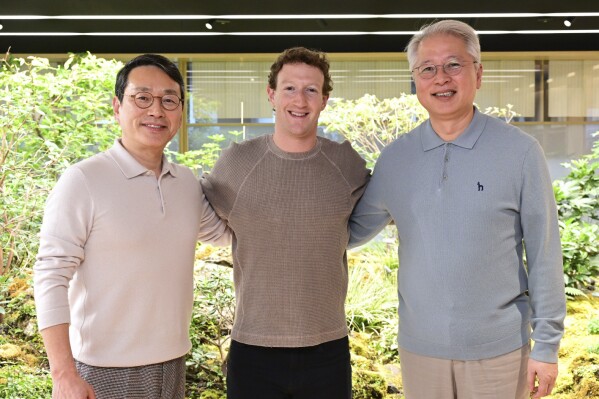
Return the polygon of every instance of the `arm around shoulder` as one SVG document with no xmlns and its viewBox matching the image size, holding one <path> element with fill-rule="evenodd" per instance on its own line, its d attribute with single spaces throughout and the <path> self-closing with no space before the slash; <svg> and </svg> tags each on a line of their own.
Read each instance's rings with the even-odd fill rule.
<svg viewBox="0 0 599 399">
<path fill-rule="evenodd" d="M 385 203 L 384 193 L 387 182 L 383 178 L 383 167 L 378 161 L 373 174 L 368 183 L 362 196 L 355 207 L 349 221 L 350 238 L 349 247 L 353 248 L 364 244 L 377 235 L 391 220 L 391 216 Z"/>
<path fill-rule="evenodd" d="M 209 243 L 218 246 L 226 246 L 231 244 L 232 237 L 232 233 L 229 227 L 227 226 L 226 221 L 220 218 L 207 200 L 203 193 L 201 197 L 202 204 L 201 205 L 202 219 L 201 217 L 198 239 L 199 241 Z"/>
</svg>

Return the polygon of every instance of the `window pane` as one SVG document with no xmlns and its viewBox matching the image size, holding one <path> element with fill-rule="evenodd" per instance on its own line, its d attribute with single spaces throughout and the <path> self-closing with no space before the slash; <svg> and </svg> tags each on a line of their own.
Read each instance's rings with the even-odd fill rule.
<svg viewBox="0 0 599 399">
<path fill-rule="evenodd" d="M 399 97 L 400 93 L 411 93 L 411 77 L 407 61 L 340 61 L 331 63 L 331 73 L 334 89 L 330 96 L 333 97 L 354 100 L 359 98 L 366 94 L 376 95 L 380 99 L 386 98 Z"/>
<path fill-rule="evenodd" d="M 483 75 L 481 87 L 478 91 L 475 101 L 481 110 L 491 107 L 505 108 L 509 104 L 513 105 L 512 109 L 522 117 L 529 118 L 535 118 L 535 76 L 536 70 L 534 61 L 483 61 Z"/>
<path fill-rule="evenodd" d="M 539 141 L 545 153 L 551 175 L 553 179 L 565 177 L 567 170 L 560 164 L 578 158 L 583 155 L 591 152 L 593 142 L 599 138 L 599 137 L 592 137 L 593 133 L 599 130 L 599 125 L 588 125 L 578 124 L 566 125 L 562 124 L 538 125 L 527 124 L 525 125 L 519 125 L 520 128 L 534 137 Z"/>
<path fill-rule="evenodd" d="M 188 75 L 188 87 L 191 92 L 189 106 L 189 123 L 232 122 L 257 122 L 272 121 L 272 107 L 268 101 L 266 92 L 267 78 L 271 62 L 253 62 L 224 61 L 220 62 L 192 62 Z"/>
<path fill-rule="evenodd" d="M 584 117 L 595 118 L 599 117 L 599 61 L 595 60 L 591 61 L 548 61 L 548 77 L 547 81 L 548 93 L 549 117 Z"/>
</svg>

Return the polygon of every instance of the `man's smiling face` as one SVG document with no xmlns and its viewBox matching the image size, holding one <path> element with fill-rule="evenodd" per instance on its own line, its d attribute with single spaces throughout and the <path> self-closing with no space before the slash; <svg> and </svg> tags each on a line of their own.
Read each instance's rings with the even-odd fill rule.
<svg viewBox="0 0 599 399">
<path fill-rule="evenodd" d="M 418 47 L 416 67 L 426 64 L 432 64 L 437 66 L 437 72 L 435 76 L 429 79 L 424 79 L 414 70 L 413 75 L 417 96 L 420 102 L 429 113 L 431 121 L 446 121 L 459 120 L 465 115 L 472 112 L 473 104 L 477 89 L 480 88 L 482 76 L 482 66 L 478 63 L 473 63 L 474 59 L 472 55 L 468 54 L 464 41 L 456 36 L 448 35 L 435 35 L 422 41 Z M 441 66 L 449 61 L 454 61 L 464 64 L 459 74 L 451 76 L 446 73 Z"/>
<path fill-rule="evenodd" d="M 276 89 L 268 87 L 267 91 L 270 102 L 275 110 L 275 134 L 282 136 L 298 138 L 310 138 L 316 136 L 319 115 L 326 105 L 329 96 L 323 95 L 324 75 L 319 68 L 302 63 L 285 64 L 278 74 Z"/>
<path fill-rule="evenodd" d="M 148 151 L 161 152 L 178 130 L 182 121 L 182 103 L 175 110 L 166 110 L 162 107 L 160 99 L 154 98 L 152 105 L 144 109 L 138 107 L 130 96 L 142 92 L 150 93 L 154 96 L 163 96 L 167 94 L 174 94 L 181 97 L 179 84 L 173 80 L 162 70 L 154 66 L 139 66 L 130 71 L 122 103 L 116 96 L 113 100 L 113 107 L 116 118 L 122 128 L 122 142 L 126 149 L 135 154 Z"/>
</svg>

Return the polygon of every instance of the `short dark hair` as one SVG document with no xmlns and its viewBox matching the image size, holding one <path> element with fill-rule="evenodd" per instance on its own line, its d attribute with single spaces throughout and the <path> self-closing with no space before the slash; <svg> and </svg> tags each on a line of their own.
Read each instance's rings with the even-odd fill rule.
<svg viewBox="0 0 599 399">
<path fill-rule="evenodd" d="M 276 60 L 271 66 L 268 78 L 268 84 L 271 89 L 276 90 L 278 74 L 285 64 L 294 64 L 303 63 L 317 68 L 321 70 L 324 76 L 324 81 L 322 90 L 324 95 L 328 95 L 333 90 L 331 77 L 329 71 L 330 65 L 325 53 L 315 50 L 308 49 L 304 47 L 295 47 L 287 49 L 280 54 Z"/>
<path fill-rule="evenodd" d="M 185 97 L 184 82 L 183 78 L 177 66 L 169 59 L 163 56 L 155 54 L 144 54 L 138 56 L 127 62 L 123 68 L 117 74 L 115 86 L 115 94 L 120 101 L 123 101 L 124 92 L 128 82 L 128 76 L 133 69 L 142 66 L 154 66 L 159 68 L 163 71 L 173 80 L 179 84 L 181 94 L 181 98 L 184 102 Z"/>
</svg>

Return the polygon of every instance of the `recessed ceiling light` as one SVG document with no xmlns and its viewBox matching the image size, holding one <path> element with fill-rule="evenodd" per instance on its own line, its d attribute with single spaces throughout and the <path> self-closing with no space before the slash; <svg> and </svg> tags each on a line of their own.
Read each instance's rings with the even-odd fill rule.
<svg viewBox="0 0 599 399">
<path fill-rule="evenodd" d="M 575 18 L 571 17 L 567 17 L 569 18 L 564 19 L 563 24 L 567 27 L 571 27 L 573 23 Z"/>
</svg>

